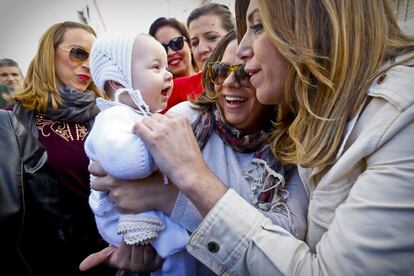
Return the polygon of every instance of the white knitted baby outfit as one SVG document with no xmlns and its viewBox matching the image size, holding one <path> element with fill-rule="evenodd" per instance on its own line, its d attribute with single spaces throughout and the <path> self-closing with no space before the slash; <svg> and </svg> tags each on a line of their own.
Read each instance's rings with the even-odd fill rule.
<svg viewBox="0 0 414 276">
<path fill-rule="evenodd" d="M 146 146 L 138 136 L 132 133 L 132 125 L 146 116 L 150 109 L 143 100 L 140 91 L 132 89 L 131 58 L 135 37 L 123 37 L 105 36 L 95 40 L 91 49 L 90 68 L 93 80 L 98 88 L 104 91 L 105 82 L 109 80 L 115 81 L 125 87 L 116 91 L 114 101 L 108 101 L 101 98 L 97 98 L 97 104 L 101 111 L 96 118 L 95 123 L 85 142 L 85 151 L 90 159 L 98 161 L 107 173 L 117 178 L 124 179 L 141 179 L 147 177 L 156 170 L 156 165 Z M 188 239 L 188 235 L 186 231 L 171 221 L 169 217 L 157 211 L 152 211 L 136 214 L 119 214 L 114 204 L 109 198 L 106 192 L 92 190 L 89 199 L 89 203 L 95 215 L 98 228 L 102 236 L 107 242 L 119 246 L 122 237 L 127 244 L 146 244 L 161 236 L 161 231 L 164 235 L 168 235 L 168 231 L 162 231 L 166 225 L 175 232 L 168 242 L 171 246 L 162 245 L 161 252 L 154 246 L 159 254 L 164 257 L 184 248 Z M 121 93 L 129 94 L 139 110 L 135 110 L 128 106 L 118 102 L 118 98 Z M 116 232 L 113 226 L 116 225 Z M 175 239 L 178 233 L 179 238 Z"/>
</svg>

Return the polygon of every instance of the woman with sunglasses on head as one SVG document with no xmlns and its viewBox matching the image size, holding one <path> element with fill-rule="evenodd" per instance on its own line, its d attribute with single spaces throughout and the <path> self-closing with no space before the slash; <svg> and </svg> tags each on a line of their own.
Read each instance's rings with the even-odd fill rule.
<svg viewBox="0 0 414 276">
<path fill-rule="evenodd" d="M 165 116 L 158 114 L 137 123 L 134 131 L 147 143 L 160 169 L 190 199 L 205 218 L 189 240 L 188 251 L 219 274 L 238 275 L 411 275 L 413 271 L 414 247 L 414 169 L 414 98 L 412 81 L 414 74 L 414 38 L 403 34 L 396 21 L 390 1 L 382 0 L 363 1 L 309 0 L 277 1 L 273 0 L 238 0 L 236 4 L 238 29 L 244 35 L 236 54 L 246 63 L 245 67 L 261 104 L 278 104 L 275 130 L 272 136 L 272 148 L 280 162 L 300 164 L 299 171 L 310 196 L 306 242 L 299 240 L 279 226 L 274 224 L 235 193 L 227 189 L 207 167 L 196 146 L 187 119 L 170 113 Z"/>
<path fill-rule="evenodd" d="M 203 72 L 203 82 L 205 90 L 197 100 L 181 103 L 170 110 L 188 117 L 205 161 L 214 174 L 229 188 L 238 193 L 261 213 L 299 239 L 305 239 L 308 198 L 298 174 L 296 166 L 283 166 L 276 161 L 268 144 L 268 139 L 273 127 L 271 121 L 276 110 L 274 105 L 264 105 L 259 103 L 255 95 L 255 90 L 251 85 L 241 60 L 236 57 L 237 42 L 235 32 L 233 31 L 225 35 L 211 55 Z M 157 174 L 139 184 L 114 180 L 108 181 L 108 177 L 95 180 L 91 185 L 95 188 L 109 190 L 111 198 L 115 200 L 118 208 L 131 211 L 138 209 L 157 209 L 169 214 L 171 218 L 193 233 L 203 219 L 199 212 L 183 193 L 178 193 L 174 186 L 163 185 L 161 176 Z M 217 247 L 213 242 L 210 247 Z"/>
<path fill-rule="evenodd" d="M 168 70 L 172 73 L 174 78 L 194 75 L 199 71 L 192 55 L 190 43 L 190 38 L 187 30 L 184 24 L 183 24 L 174 18 L 169 18 L 161 17 L 152 22 L 148 33 L 160 42 L 166 50 L 168 59 Z"/>
<path fill-rule="evenodd" d="M 15 103 L 12 108 L 17 117 L 32 135 L 37 138 L 47 151 L 50 164 L 58 178 L 62 206 L 67 210 L 68 218 L 61 228 L 61 239 L 54 254 L 57 260 L 56 265 L 59 269 L 55 275 L 79 275 L 78 264 L 87 255 L 107 245 L 101 239 L 97 231 L 92 213 L 88 204 L 88 197 L 90 192 L 88 167 L 89 161 L 84 151 L 84 141 L 99 110 L 94 103 L 97 96 L 106 97 L 92 83 L 89 68 L 89 52 L 96 35 L 91 27 L 75 22 L 67 21 L 52 25 L 41 37 L 38 50 L 31 63 L 22 89 L 8 96 Z M 90 272 L 90 275 L 113 275 L 115 270 L 103 267 Z"/>
<path fill-rule="evenodd" d="M 202 71 L 207 60 L 223 36 L 230 31 L 235 29 L 234 20 L 231 12 L 227 6 L 215 3 L 207 3 L 193 10 L 190 14 L 187 20 L 187 26 L 190 36 L 190 42 L 194 59 L 197 65 L 198 69 Z M 174 80 L 174 88 L 170 98 L 169 98 L 167 107 L 164 112 L 173 106 L 183 101 L 186 101 L 190 98 L 196 98 L 203 92 L 202 79 L 202 72 L 201 72 L 192 76 Z"/>
</svg>

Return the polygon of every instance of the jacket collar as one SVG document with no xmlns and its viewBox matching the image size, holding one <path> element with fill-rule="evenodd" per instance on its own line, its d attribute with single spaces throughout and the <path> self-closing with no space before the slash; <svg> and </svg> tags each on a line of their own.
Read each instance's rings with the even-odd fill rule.
<svg viewBox="0 0 414 276">
<path fill-rule="evenodd" d="M 398 57 L 394 60 L 386 63 L 380 68 L 379 72 L 381 72 L 374 80 L 368 90 L 367 97 L 355 116 L 349 121 L 345 129 L 344 137 L 338 151 L 334 161 L 331 163 L 335 163 L 342 155 L 346 149 L 347 143 L 351 134 L 354 129 L 359 118 L 371 98 L 381 97 L 396 107 L 397 109 L 402 110 L 414 104 L 412 101 L 412 96 L 407 96 L 412 94 L 412 86 L 407 85 L 407 81 L 411 80 L 414 72 L 414 69 L 408 68 L 406 67 L 414 67 L 414 59 L 410 59 L 402 65 L 397 65 L 393 68 L 392 65 L 410 58 L 414 55 L 410 53 Z M 328 165 L 324 165 L 313 168 L 307 169 L 300 167 L 300 174 L 303 181 L 312 186 L 315 186 L 312 180 L 313 177 L 323 171 Z"/>
</svg>

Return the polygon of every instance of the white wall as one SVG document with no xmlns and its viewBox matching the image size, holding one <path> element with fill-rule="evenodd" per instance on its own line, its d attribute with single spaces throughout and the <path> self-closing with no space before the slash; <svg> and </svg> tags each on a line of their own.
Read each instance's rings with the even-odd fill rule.
<svg viewBox="0 0 414 276">
<path fill-rule="evenodd" d="M 1 40 L 0 47 L 0 58 L 11 58 L 15 60 L 19 63 L 24 74 L 26 73 L 29 64 L 36 51 L 41 34 L 50 26 L 55 23 L 67 20 L 79 21 L 78 10 L 84 10 L 88 4 L 92 15 L 96 18 L 94 1 L 98 4 L 106 26 L 109 32 L 128 33 L 147 32 L 152 21 L 161 16 L 171 17 L 175 17 L 180 20 L 185 21 L 191 10 L 200 4 L 204 0 L 0 0 L 0 36 Z M 407 33 L 414 34 L 414 19 L 411 18 L 405 22 L 401 22 L 402 27 Z M 213 0 L 213 2 L 222 3 L 228 5 L 234 14 L 234 0 Z M 97 26 L 98 33 L 102 30 Z"/>
<path fill-rule="evenodd" d="M 18 62 L 24 74 L 27 70 L 29 64 L 37 49 L 39 38 L 45 30 L 53 24 L 61 21 L 68 20 L 78 21 L 77 9 L 82 7 L 84 0 L 72 0 L 68 1 L 60 0 L 0 0 L 0 9 L 1 13 L 0 20 L 0 35 L 1 39 L 0 48 L 0 58 L 11 58 Z"/>
<path fill-rule="evenodd" d="M 93 16 L 94 8 L 93 0 L 0 0 L 0 35 L 1 39 L 0 48 L 0 58 L 11 58 L 18 62 L 24 74 L 25 74 L 30 63 L 37 49 L 39 39 L 43 32 L 54 23 L 60 22 L 66 20 L 79 21 L 78 10 L 84 10 L 88 4 Z M 100 10 L 107 28 L 110 32 L 127 33 L 147 32 L 150 25 L 155 19 L 161 16 L 172 17 L 185 21 L 188 15 L 193 8 L 197 7 L 202 0 L 95 0 Z M 227 4 L 234 13 L 234 4 L 235 0 L 214 0 L 214 2 Z"/>
</svg>

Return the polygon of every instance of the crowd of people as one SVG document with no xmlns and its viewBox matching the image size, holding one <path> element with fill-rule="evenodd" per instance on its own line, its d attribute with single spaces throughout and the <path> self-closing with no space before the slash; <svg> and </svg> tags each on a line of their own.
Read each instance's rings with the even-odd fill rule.
<svg viewBox="0 0 414 276">
<path fill-rule="evenodd" d="M 14 59 L 0 59 L 1 111 L 0 142 L 8 154 L 2 158 L 0 168 L 0 230 L 3 249 L 7 252 L 4 265 L 19 275 L 375 275 L 411 275 L 414 270 L 414 169 L 414 84 L 414 37 L 401 32 L 389 0 L 358 1 L 314 0 L 275 1 L 269 0 L 235 0 L 235 16 L 227 6 L 213 2 L 192 10 L 185 24 L 174 18 L 159 17 L 152 23 L 147 34 L 114 35 L 98 36 L 90 26 L 72 21 L 59 22 L 49 27 L 40 38 L 38 49 L 24 76 Z"/>
</svg>

